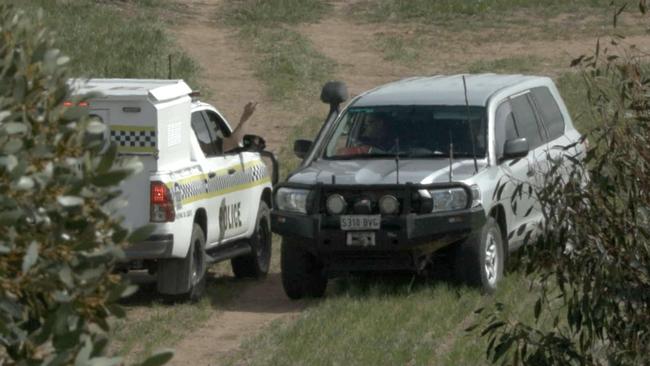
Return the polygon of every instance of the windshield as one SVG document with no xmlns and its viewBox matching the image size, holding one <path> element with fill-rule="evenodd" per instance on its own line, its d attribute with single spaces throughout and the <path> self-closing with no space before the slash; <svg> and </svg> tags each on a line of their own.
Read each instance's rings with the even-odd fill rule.
<svg viewBox="0 0 650 366">
<path fill-rule="evenodd" d="M 472 157 L 475 149 L 476 157 L 480 158 L 486 155 L 486 130 L 485 108 L 473 106 L 468 110 L 466 106 L 383 106 L 379 107 L 352 107 L 339 119 L 325 142 L 324 159 L 350 159 L 392 157 L 397 155 L 408 158 L 448 157 L 452 145 L 454 157 Z M 472 147 L 472 134 L 475 138 Z"/>
</svg>

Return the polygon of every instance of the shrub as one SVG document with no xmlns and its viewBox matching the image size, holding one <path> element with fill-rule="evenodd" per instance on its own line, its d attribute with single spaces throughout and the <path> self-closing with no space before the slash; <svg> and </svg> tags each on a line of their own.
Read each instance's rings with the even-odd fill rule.
<svg viewBox="0 0 650 366">
<path fill-rule="evenodd" d="M 120 168 L 113 165 L 116 155 L 114 146 L 105 154 L 99 155 L 99 145 L 103 144 L 105 125 L 82 118 L 66 118 L 72 111 L 62 106 L 70 93 L 66 82 L 68 58 L 52 47 L 53 39 L 42 25 L 42 13 L 37 17 L 28 17 L 8 5 L 0 5 L 0 340 L 4 350 L 0 349 L 0 363 L 60 365 L 67 364 L 117 364 L 120 358 L 105 358 L 110 316 L 124 316 L 123 310 L 114 302 L 134 290 L 111 271 L 122 254 L 120 247 L 129 240 L 139 240 L 149 232 L 146 227 L 130 234 L 121 227 L 111 208 L 119 194 L 114 187 L 138 166 L 138 161 L 123 161 Z M 163 362 L 170 357 L 170 353 L 162 353 L 149 360 L 151 365 Z"/>
<path fill-rule="evenodd" d="M 535 243 L 526 247 L 521 262 L 532 281 L 531 289 L 539 295 L 533 310 L 536 323 L 528 324 L 507 318 L 507 309 L 498 303 L 493 312 L 483 311 L 487 324 L 482 333 L 490 338 L 488 354 L 494 361 L 503 360 L 504 364 L 543 365 L 635 365 L 650 364 L 650 233 L 649 229 L 650 189 L 650 79 L 640 50 L 626 45 L 622 37 L 616 36 L 608 43 L 599 43 L 593 56 L 577 58 L 573 63 L 583 66 L 593 118 L 597 120 L 599 126 L 590 135 L 591 143 L 584 162 L 569 154 L 565 156 L 577 165 L 577 169 L 562 174 L 559 163 L 553 167 L 547 178 L 547 185 L 537 193 L 545 219 L 542 236 Z M 641 1 L 640 9 L 645 13 L 645 2 Z"/>
</svg>

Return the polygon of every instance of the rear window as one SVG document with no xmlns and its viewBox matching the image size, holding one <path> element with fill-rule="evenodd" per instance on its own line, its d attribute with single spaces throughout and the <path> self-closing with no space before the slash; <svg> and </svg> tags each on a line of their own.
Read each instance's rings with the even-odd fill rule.
<svg viewBox="0 0 650 366">
<path fill-rule="evenodd" d="M 563 135 L 565 128 L 565 122 L 559 107 L 551 93 L 546 87 L 538 87 L 531 90 L 536 106 L 548 133 L 549 140 L 553 140 Z"/>
</svg>

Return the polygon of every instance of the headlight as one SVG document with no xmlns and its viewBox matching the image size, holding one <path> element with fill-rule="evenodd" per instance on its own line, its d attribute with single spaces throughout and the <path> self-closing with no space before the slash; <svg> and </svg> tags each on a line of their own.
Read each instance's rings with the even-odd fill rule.
<svg viewBox="0 0 650 366">
<path fill-rule="evenodd" d="M 430 191 L 433 202 L 433 208 L 432 212 L 436 212 L 458 210 L 466 208 L 468 204 L 467 192 L 462 188 L 450 188 L 452 189 L 436 190 Z"/>
<path fill-rule="evenodd" d="M 326 206 L 328 212 L 332 215 L 338 215 L 342 214 L 345 210 L 347 204 L 343 196 L 339 194 L 333 194 L 327 197 Z"/>
<path fill-rule="evenodd" d="M 389 195 L 385 195 L 380 198 L 379 203 L 380 213 L 390 215 L 398 213 L 399 209 L 399 202 L 395 196 Z"/>
<path fill-rule="evenodd" d="M 276 203 L 279 210 L 286 211 L 301 213 L 307 213 L 307 199 L 310 192 L 309 190 L 302 189 L 284 188 L 280 188 L 276 194 Z"/>
<path fill-rule="evenodd" d="M 472 207 L 477 207 L 481 205 L 482 203 L 481 193 L 480 188 L 478 185 L 473 185 L 469 188 L 471 188 L 472 198 Z"/>
</svg>

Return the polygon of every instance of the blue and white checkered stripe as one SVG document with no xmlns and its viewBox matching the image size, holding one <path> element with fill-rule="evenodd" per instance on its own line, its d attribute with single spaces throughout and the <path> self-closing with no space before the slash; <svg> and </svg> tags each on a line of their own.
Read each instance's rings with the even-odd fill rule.
<svg viewBox="0 0 650 366">
<path fill-rule="evenodd" d="M 200 195 L 207 194 L 218 194 L 222 191 L 260 181 L 267 178 L 267 168 L 265 164 L 257 164 L 247 167 L 245 170 L 239 170 L 232 174 L 220 174 L 208 179 L 206 175 L 195 176 L 197 178 L 181 183 L 177 182 L 173 184 L 174 194 L 176 198 L 184 202 Z"/>
</svg>

